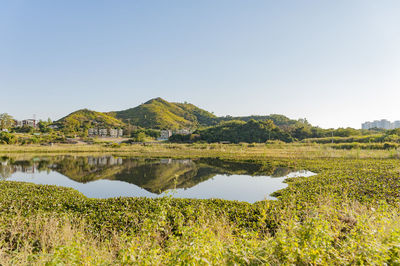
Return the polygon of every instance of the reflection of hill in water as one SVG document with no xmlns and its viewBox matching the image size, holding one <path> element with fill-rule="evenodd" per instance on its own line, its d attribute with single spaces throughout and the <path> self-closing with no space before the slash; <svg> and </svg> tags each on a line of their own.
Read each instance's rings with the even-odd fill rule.
<svg viewBox="0 0 400 266">
<path fill-rule="evenodd" d="M 109 160 L 106 164 L 107 157 L 97 158 L 82 158 L 70 158 L 66 157 L 56 162 L 52 167 L 52 170 L 56 171 L 78 182 L 88 182 L 101 179 L 115 180 L 127 182 L 138 186 L 150 192 L 159 194 L 169 189 L 180 188 L 190 188 L 201 182 L 213 177 L 217 174 L 224 172 L 212 167 L 199 163 L 199 161 L 185 160 L 177 160 L 163 159 L 159 160 L 149 159 L 120 159 L 119 164 Z"/>
<path fill-rule="evenodd" d="M 189 188 L 194 186 L 213 177 L 217 174 L 257 175 L 284 176 L 291 172 L 288 168 L 275 168 L 270 165 L 250 162 L 237 162 L 214 159 L 181 160 L 161 159 L 147 159 L 117 158 L 109 156 L 99 157 L 85 157 L 59 156 L 42 159 L 19 161 L 9 161 L 0 165 L 0 173 L 8 174 L 16 171 L 23 172 L 24 170 L 31 169 L 29 171 L 45 170 L 49 171 L 50 169 L 60 173 L 75 181 L 82 183 L 103 179 L 124 181 L 138 186 L 150 192 L 159 194 L 169 189 L 180 188 Z"/>
</svg>

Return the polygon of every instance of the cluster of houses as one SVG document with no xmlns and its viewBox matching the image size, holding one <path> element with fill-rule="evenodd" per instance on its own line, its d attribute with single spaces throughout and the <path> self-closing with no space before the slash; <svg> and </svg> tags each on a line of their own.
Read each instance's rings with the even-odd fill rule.
<svg viewBox="0 0 400 266">
<path fill-rule="evenodd" d="M 174 131 L 170 130 L 161 130 L 160 134 L 160 138 L 159 136 L 158 140 L 168 140 L 171 136 L 176 134 L 183 135 L 189 135 L 193 132 L 187 129 L 181 129 L 179 130 Z"/>
<path fill-rule="evenodd" d="M 112 137 L 116 138 L 118 137 L 122 137 L 124 133 L 122 129 L 108 128 L 89 128 L 88 131 L 88 136 L 91 137 L 97 137 L 95 136 L 104 137 Z M 168 130 L 161 130 L 159 139 L 157 140 L 167 140 L 173 135 L 178 134 L 185 135 L 189 135 L 193 132 L 187 129 L 181 129 L 176 131 Z"/>
<path fill-rule="evenodd" d="M 91 137 L 99 136 L 102 137 L 113 137 L 115 138 L 124 136 L 123 135 L 123 131 L 122 129 L 108 128 L 89 128 L 88 131 L 88 136 Z"/>
<path fill-rule="evenodd" d="M 14 120 L 14 122 L 13 126 L 16 127 L 29 127 L 36 128 L 37 126 L 37 121 L 34 119 L 27 119 L 23 120 Z M 8 129 L 4 128 L 0 128 L 0 130 L 4 132 L 8 132 Z"/>
<path fill-rule="evenodd" d="M 114 128 L 89 128 L 88 131 L 88 136 L 91 137 L 111 137 L 115 138 L 122 137 L 124 133 L 122 129 Z M 193 132 L 192 131 L 188 129 L 182 129 L 178 130 L 161 130 L 160 135 L 161 136 L 157 139 L 162 141 L 167 140 L 173 135 L 177 134 L 184 135 L 189 135 Z M 23 120 L 15 120 L 15 126 L 18 127 L 28 127 L 37 128 L 38 124 L 37 125 L 37 120 L 33 119 L 27 119 Z M 58 126 L 53 124 L 48 126 L 53 129 L 58 129 L 59 127 Z"/>
</svg>

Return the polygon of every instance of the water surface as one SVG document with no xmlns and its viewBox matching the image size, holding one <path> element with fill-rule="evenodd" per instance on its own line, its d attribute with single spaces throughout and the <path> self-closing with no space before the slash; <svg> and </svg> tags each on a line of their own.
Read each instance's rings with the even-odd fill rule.
<svg viewBox="0 0 400 266">
<path fill-rule="evenodd" d="M 54 157 L 38 157 L 21 160 L 6 157 L 2 157 L 0 167 L 0 177 L 5 180 L 30 182 L 40 184 L 55 185 L 74 188 L 90 198 L 131 197 L 161 197 L 167 194 L 179 198 L 190 198 L 205 199 L 214 198 L 244 201 L 251 203 L 265 199 L 273 199 L 269 194 L 287 186 L 284 180 L 289 177 L 314 175 L 312 172 L 272 166 L 267 164 L 257 164 L 242 162 L 235 162 L 212 159 L 203 159 L 189 160 L 124 158 L 110 156 L 94 157 L 56 156 Z"/>
</svg>

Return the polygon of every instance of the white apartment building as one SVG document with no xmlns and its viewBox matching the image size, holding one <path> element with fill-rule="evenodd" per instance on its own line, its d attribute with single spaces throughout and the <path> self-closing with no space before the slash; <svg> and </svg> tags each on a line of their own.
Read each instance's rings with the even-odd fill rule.
<svg viewBox="0 0 400 266">
<path fill-rule="evenodd" d="M 370 129 L 374 128 L 385 129 L 389 130 L 390 129 L 400 128 L 400 121 L 394 121 L 393 123 L 385 119 L 381 119 L 383 120 L 376 120 L 372 122 L 367 121 L 369 122 L 362 123 L 361 129 Z"/>
<path fill-rule="evenodd" d="M 88 135 L 91 137 L 95 136 L 106 137 L 115 137 L 113 138 L 122 137 L 123 135 L 123 130 L 121 129 L 116 129 L 98 128 L 89 128 L 88 131 Z"/>
</svg>

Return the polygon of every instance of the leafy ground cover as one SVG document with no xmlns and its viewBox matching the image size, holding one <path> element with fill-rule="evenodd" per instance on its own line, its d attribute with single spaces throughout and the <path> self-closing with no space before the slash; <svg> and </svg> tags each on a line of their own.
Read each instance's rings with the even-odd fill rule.
<svg viewBox="0 0 400 266">
<path fill-rule="evenodd" d="M 89 265 L 134 264 L 156 264 L 161 265 L 192 264 L 346 264 L 400 264 L 400 229 L 399 214 L 400 192 L 399 188 L 400 167 L 394 151 L 382 154 L 381 158 L 366 158 L 369 153 L 355 154 L 349 151 L 341 151 L 342 158 L 334 150 L 333 157 L 312 155 L 308 157 L 303 155 L 274 158 L 258 152 L 261 147 L 243 147 L 244 155 L 237 152 L 219 150 L 221 156 L 256 162 L 268 165 L 286 166 L 314 171 L 319 175 L 305 178 L 288 179 L 289 187 L 275 193 L 279 200 L 258 202 L 254 204 L 233 201 L 176 199 L 169 197 L 158 199 L 134 198 L 121 198 L 101 200 L 87 198 L 72 189 L 4 181 L 0 182 L 0 264 L 85 264 Z M 178 145 L 173 147 L 188 148 Z"/>
</svg>

